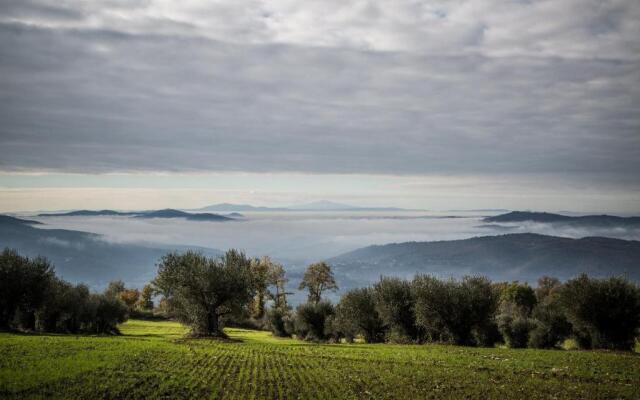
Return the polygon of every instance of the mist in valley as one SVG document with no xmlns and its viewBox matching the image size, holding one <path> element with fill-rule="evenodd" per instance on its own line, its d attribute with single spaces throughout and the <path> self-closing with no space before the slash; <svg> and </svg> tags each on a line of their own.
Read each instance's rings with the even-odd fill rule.
<svg viewBox="0 0 640 400">
<path fill-rule="evenodd" d="M 290 280 L 290 289 L 295 289 L 306 266 L 312 262 L 329 259 L 365 246 L 415 241 L 420 242 L 465 239 L 474 237 L 526 232 L 573 238 L 600 236 L 630 240 L 640 240 L 640 229 L 636 227 L 597 227 L 592 228 L 530 222 L 493 224 L 484 222 L 483 218 L 500 212 L 458 212 L 267 212 L 243 213 L 243 217 L 231 222 L 207 222 L 178 219 L 146 219 L 126 217 L 29 217 L 43 223 L 38 229 L 60 229 L 84 231 L 100 234 L 99 240 L 125 245 L 137 245 L 183 251 L 187 248 L 204 248 L 222 250 L 238 248 L 255 257 L 268 255 L 285 266 Z M 356 286 L 368 284 L 379 277 L 359 274 L 354 271 L 342 271 L 337 276 L 344 275 L 345 286 Z M 140 266 L 144 277 L 154 276 L 156 266 L 150 261 L 148 267 Z M 292 298 L 294 302 L 300 301 L 302 294 L 298 293 Z"/>
<path fill-rule="evenodd" d="M 238 248 L 253 256 L 268 255 L 287 264 L 302 264 L 333 257 L 364 246 L 410 241 L 454 240 L 495 233 L 488 229 L 480 227 L 483 216 L 476 213 L 462 213 L 452 214 L 432 212 L 358 213 L 336 212 L 285 212 L 281 213 L 244 213 L 244 218 L 229 222 L 203 222 L 178 219 L 141 219 L 126 217 L 39 217 L 34 219 L 44 223 L 40 228 L 77 230 L 101 234 L 105 240 L 118 243 L 156 244 L 205 247 L 217 249 Z"/>
<path fill-rule="evenodd" d="M 279 213 L 245 213 L 243 218 L 229 222 L 204 222 L 179 219 L 141 219 L 126 217 L 41 217 L 33 218 L 45 224 L 38 228 L 78 230 L 100 234 L 105 240 L 118 243 L 154 244 L 204 247 L 222 250 L 233 248 L 241 249 L 252 256 L 268 255 L 288 264 L 306 263 L 330 258 L 364 246 L 413 241 L 430 241 L 463 239 L 480 236 L 514 233 L 533 233 L 574 238 L 600 236 L 630 240 L 640 240 L 640 227 L 579 227 L 531 222 L 503 224 L 487 224 L 481 219 L 497 213 L 459 212 L 395 212 L 391 213 L 325 212 L 283 212 Z"/>
</svg>

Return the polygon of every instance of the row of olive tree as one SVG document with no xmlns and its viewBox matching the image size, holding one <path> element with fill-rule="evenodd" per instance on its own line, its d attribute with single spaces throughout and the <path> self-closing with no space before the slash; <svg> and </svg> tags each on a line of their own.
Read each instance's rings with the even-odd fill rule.
<svg viewBox="0 0 640 400">
<path fill-rule="evenodd" d="M 623 278 L 593 279 L 584 274 L 563 284 L 558 279 L 546 277 L 540 279 L 535 289 L 523 284 L 516 283 L 496 285 L 501 294 L 499 309 L 496 318 L 497 324 L 506 344 L 512 347 L 526 347 L 549 348 L 554 347 L 571 336 L 581 348 L 598 348 L 622 350 L 632 349 L 640 332 L 640 287 Z"/>
<path fill-rule="evenodd" d="M 322 290 L 338 288 L 329 266 L 320 262 L 309 267 L 300 288 L 309 288 L 309 302 L 299 305 L 294 315 L 284 310 L 282 320 L 290 322 L 272 330 L 278 335 L 294 334 L 301 338 L 312 340 L 352 341 L 357 336 L 368 342 L 388 342 L 407 343 L 441 342 L 475 346 L 492 346 L 499 342 L 515 347 L 553 348 L 559 346 L 567 338 L 574 338 L 582 348 L 632 349 L 640 330 L 640 287 L 623 278 L 595 279 L 582 275 L 563 284 L 555 278 L 542 277 L 535 289 L 523 283 L 493 283 L 484 277 L 465 277 L 460 280 L 441 280 L 431 276 L 417 275 L 412 281 L 384 277 L 372 287 L 353 289 L 346 292 L 336 306 L 321 298 Z"/>
<path fill-rule="evenodd" d="M 82 330 L 113 331 L 121 313 L 113 311 L 124 303 L 130 311 L 153 308 L 152 295 L 162 295 L 159 305 L 166 313 L 190 325 L 195 336 L 224 336 L 223 329 L 226 323 L 245 323 L 248 319 L 258 326 L 269 327 L 277 337 L 294 335 L 307 340 L 352 340 L 358 336 L 369 342 L 445 342 L 463 345 L 491 346 L 501 341 L 512 347 L 554 347 L 570 336 L 583 348 L 628 349 L 632 347 L 640 326 L 640 288 L 622 278 L 592 279 L 584 275 L 564 283 L 552 278 L 542 278 L 536 289 L 520 283 L 493 283 L 484 277 L 466 277 L 460 280 L 443 280 L 419 274 L 412 280 L 383 277 L 374 286 L 348 290 L 335 306 L 323 298 L 324 293 L 338 289 L 331 267 L 325 263 L 316 263 L 309 266 L 298 289 L 308 289 L 308 301 L 298 306 L 294 312 L 287 301 L 286 280 L 284 268 L 267 258 L 251 259 L 238 250 L 229 250 L 222 257 L 208 258 L 197 252 L 169 253 L 160 260 L 157 277 L 141 291 L 125 288 L 122 282 L 113 282 L 103 295 L 91 295 L 84 286 L 72 286 L 55 278 L 46 260 L 21 258 L 14 252 L 3 252 L 2 274 L 22 262 L 21 277 L 13 281 L 23 283 L 24 289 L 9 279 L 2 279 L 0 329 L 17 324 L 27 329 L 74 331 Z M 106 323 L 88 323 L 98 315 L 116 315 Z M 17 296 L 11 290 L 22 291 Z"/>
<path fill-rule="evenodd" d="M 493 318 L 497 307 L 497 295 L 490 282 L 484 278 L 468 277 L 460 281 L 443 281 L 427 276 L 418 276 L 411 282 L 397 278 L 382 278 L 372 287 L 353 289 L 346 292 L 335 307 L 327 301 L 308 302 L 299 306 L 294 317 L 293 333 L 305 339 L 338 341 L 344 339 L 351 341 L 358 336 L 371 343 L 387 341 L 399 343 L 414 343 L 428 341 L 444 341 L 467 345 L 488 345 L 498 334 Z"/>
<path fill-rule="evenodd" d="M 83 332 L 90 333 L 118 333 L 117 324 L 123 322 L 127 316 L 127 306 L 117 295 L 91 293 L 86 285 L 73 285 L 55 276 L 53 266 L 45 259 L 40 257 L 31 259 L 20 255 L 15 250 L 5 249 L 0 255 L 0 330 L 15 330 L 75 333 Z"/>
</svg>

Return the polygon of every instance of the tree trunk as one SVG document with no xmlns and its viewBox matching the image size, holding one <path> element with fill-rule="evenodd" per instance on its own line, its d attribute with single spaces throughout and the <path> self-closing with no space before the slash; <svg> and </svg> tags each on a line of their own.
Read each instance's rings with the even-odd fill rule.
<svg viewBox="0 0 640 400">
<path fill-rule="evenodd" d="M 222 332 L 220 330 L 219 321 L 219 317 L 218 315 L 214 313 L 210 313 L 208 316 L 207 324 L 207 328 L 205 334 L 208 336 L 223 336 Z"/>
</svg>

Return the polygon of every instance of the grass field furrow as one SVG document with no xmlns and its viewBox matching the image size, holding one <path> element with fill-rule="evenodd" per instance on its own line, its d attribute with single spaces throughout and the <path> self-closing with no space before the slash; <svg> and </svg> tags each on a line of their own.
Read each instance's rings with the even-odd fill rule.
<svg viewBox="0 0 640 400">
<path fill-rule="evenodd" d="M 221 350 L 214 353 L 207 353 L 209 357 L 213 356 L 212 361 L 207 370 L 198 371 L 194 371 L 194 373 L 200 375 L 203 381 L 212 389 L 213 397 L 217 399 L 224 398 L 227 388 L 234 379 L 234 374 L 231 372 L 234 364 L 234 355 L 225 350 Z"/>
<path fill-rule="evenodd" d="M 211 353 L 207 353 L 206 356 L 210 360 L 205 369 L 201 370 L 193 370 L 192 374 L 197 377 L 199 382 L 209 388 L 216 398 L 222 397 L 223 391 L 226 385 L 226 381 L 233 378 L 226 372 L 233 361 L 233 356 L 228 352 L 221 349 L 216 349 L 216 351 Z"/>
<path fill-rule="evenodd" d="M 0 334 L 0 398 L 149 399 L 426 399 L 579 399 L 640 399 L 640 355 L 631 353 L 488 348 L 467 348 L 443 345 L 395 345 L 387 344 L 319 345 L 288 339 L 273 338 L 269 333 L 236 329 L 227 330 L 232 340 L 181 339 L 187 330 L 178 323 L 130 321 L 122 326 L 123 335 L 118 337 Z"/>
</svg>

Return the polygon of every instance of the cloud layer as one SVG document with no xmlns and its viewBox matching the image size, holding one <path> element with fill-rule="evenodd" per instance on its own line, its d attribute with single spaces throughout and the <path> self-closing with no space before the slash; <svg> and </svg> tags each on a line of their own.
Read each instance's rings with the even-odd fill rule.
<svg viewBox="0 0 640 400">
<path fill-rule="evenodd" d="M 550 174 L 638 187 L 637 173 L 640 167 L 640 3 L 636 1 L 356 1 L 174 1 L 141 0 L 65 1 L 5 0 L 0 7 L 0 169 L 5 171 L 40 170 L 71 172 L 162 171 L 292 171 L 322 173 L 407 174 Z"/>
</svg>

